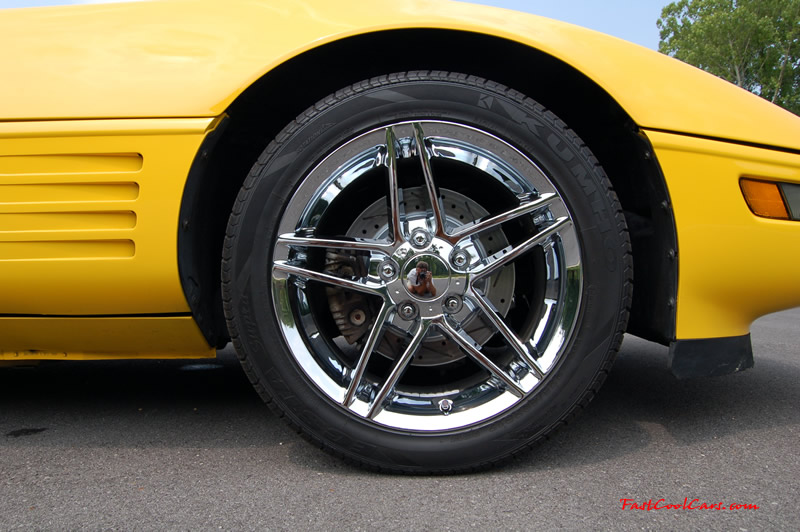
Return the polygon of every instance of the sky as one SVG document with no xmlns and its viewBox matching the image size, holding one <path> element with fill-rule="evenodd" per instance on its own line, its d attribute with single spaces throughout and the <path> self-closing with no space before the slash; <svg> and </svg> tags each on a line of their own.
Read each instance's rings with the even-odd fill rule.
<svg viewBox="0 0 800 532">
<path fill-rule="evenodd" d="M 476 3 L 490 5 L 523 11 L 560 20 L 606 33 L 657 50 L 659 41 L 659 33 L 656 23 L 663 7 L 670 3 L 670 0 L 470 0 Z"/>
<path fill-rule="evenodd" d="M 568 22 L 593 29 L 625 39 L 653 49 L 658 49 L 659 35 L 656 23 L 664 6 L 668 4 L 670 0 L 471 0 L 477 3 L 491 5 L 528 12 Z M 98 0 L 0 0 L 0 8 L 87 3 L 98 3 Z"/>
</svg>

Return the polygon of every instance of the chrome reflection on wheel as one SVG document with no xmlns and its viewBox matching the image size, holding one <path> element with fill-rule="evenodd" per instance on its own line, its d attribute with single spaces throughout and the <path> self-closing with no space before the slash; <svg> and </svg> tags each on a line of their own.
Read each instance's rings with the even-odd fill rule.
<svg viewBox="0 0 800 532">
<path fill-rule="evenodd" d="M 317 389 L 346 412 L 384 427 L 415 431 L 445 431 L 480 424 L 515 406 L 533 393 L 556 367 L 572 334 L 581 301 L 583 267 L 575 225 L 566 204 L 554 184 L 536 164 L 503 139 L 465 124 L 434 120 L 392 123 L 369 131 L 339 145 L 306 175 L 284 209 L 271 256 L 272 297 L 279 327 L 292 357 Z"/>
</svg>

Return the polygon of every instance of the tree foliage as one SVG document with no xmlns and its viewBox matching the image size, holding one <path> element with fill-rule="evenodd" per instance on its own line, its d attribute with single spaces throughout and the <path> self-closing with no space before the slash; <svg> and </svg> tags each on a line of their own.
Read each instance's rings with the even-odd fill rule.
<svg viewBox="0 0 800 532">
<path fill-rule="evenodd" d="M 795 113 L 800 115 L 800 0 L 679 0 L 665 6 L 657 23 L 661 39 L 659 48 L 661 52 L 670 55 L 734 83 Z"/>
</svg>

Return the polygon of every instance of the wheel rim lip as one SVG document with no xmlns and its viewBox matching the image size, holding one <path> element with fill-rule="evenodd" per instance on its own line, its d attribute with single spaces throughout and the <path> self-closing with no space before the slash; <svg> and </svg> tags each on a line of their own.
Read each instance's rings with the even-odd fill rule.
<svg viewBox="0 0 800 532">
<path fill-rule="evenodd" d="M 356 401 L 349 407 L 342 406 L 346 387 L 325 369 L 341 365 L 341 360 L 320 353 L 309 345 L 308 336 L 315 334 L 296 319 L 294 312 L 307 303 L 286 277 L 272 273 L 274 308 L 282 334 L 295 360 L 314 385 L 344 411 L 389 428 L 426 432 L 441 432 L 480 424 L 508 410 L 536 392 L 547 377 L 551 374 L 568 346 L 580 309 L 583 288 L 581 251 L 575 227 L 564 233 L 571 240 L 565 248 L 562 236 L 551 247 L 561 246 L 560 251 L 552 252 L 549 260 L 559 263 L 547 265 L 559 269 L 561 286 L 558 290 L 559 298 L 551 303 L 543 302 L 544 315 L 532 337 L 536 339 L 547 338 L 546 350 L 542 352 L 542 377 L 528 385 L 522 398 L 504 389 L 485 390 L 480 403 L 472 406 L 462 396 L 471 389 L 401 396 L 405 400 L 417 399 L 424 400 L 431 399 L 432 404 L 451 401 L 459 407 L 447 415 L 439 415 L 431 408 L 406 411 L 396 402 L 369 419 L 369 405 L 363 401 Z M 311 221 L 313 209 L 333 182 L 341 178 L 351 179 L 351 167 L 363 162 L 365 150 L 352 155 L 323 181 L 312 179 L 330 159 L 349 149 L 359 141 L 387 128 L 422 124 L 425 130 L 432 124 L 453 128 L 490 138 L 512 152 L 534 171 L 534 179 L 515 170 L 515 183 L 523 194 L 543 188 L 558 192 L 552 182 L 538 166 L 515 147 L 491 134 L 468 125 L 445 121 L 425 120 L 421 121 L 403 121 L 373 129 L 344 142 L 307 173 L 302 182 L 288 203 L 280 222 L 279 235 L 288 229 L 293 231 Z M 424 255 L 437 240 L 433 238 L 424 249 L 415 248 L 409 244 L 399 245 L 396 251 L 404 246 L 410 249 L 401 253 L 416 256 Z M 421 317 L 434 327 L 444 328 L 444 311 Z M 397 279 L 385 285 L 389 289 L 402 283 L 404 269 L 411 259 L 400 260 Z M 458 139 L 440 139 L 440 146 L 451 145 L 464 149 L 470 147 Z M 499 160 L 509 169 L 511 164 L 480 146 L 472 146 L 475 152 L 487 152 L 490 159 Z M 304 213 L 296 219 L 286 213 L 297 210 L 298 201 Z M 434 299 L 438 305 L 450 295 L 449 291 Z M 559 196 L 561 207 L 572 220 L 565 203 Z M 299 298 L 292 305 L 291 298 L 293 289 Z M 573 266 L 563 267 L 564 260 Z M 395 252 L 391 260 L 399 259 Z M 449 254 L 456 249 L 450 245 Z M 278 256 L 277 247 L 272 251 Z M 313 188 L 311 195 L 307 188 Z"/>
</svg>

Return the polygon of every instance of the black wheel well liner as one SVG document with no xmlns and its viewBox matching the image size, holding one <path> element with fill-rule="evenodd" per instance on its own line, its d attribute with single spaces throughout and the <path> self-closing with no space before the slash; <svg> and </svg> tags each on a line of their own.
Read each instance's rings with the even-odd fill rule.
<svg viewBox="0 0 800 532">
<path fill-rule="evenodd" d="M 583 139 L 604 167 L 620 199 L 630 231 L 634 257 L 634 294 L 628 331 L 665 344 L 674 338 L 677 285 L 677 238 L 667 188 L 649 142 L 627 114 L 606 91 L 573 67 L 540 51 L 512 41 L 483 34 L 438 29 L 406 29 L 365 34 L 329 43 L 294 57 L 264 75 L 235 99 L 216 129 L 205 140 L 192 165 L 182 197 L 178 241 L 180 280 L 196 321 L 211 345 L 223 346 L 229 340 L 222 311 L 220 284 L 220 257 L 228 216 L 240 187 L 250 169 L 264 148 L 290 121 L 319 100 L 345 86 L 378 75 L 409 70 L 438 70 L 460 72 L 496 81 L 528 95 L 555 113 Z"/>
</svg>

